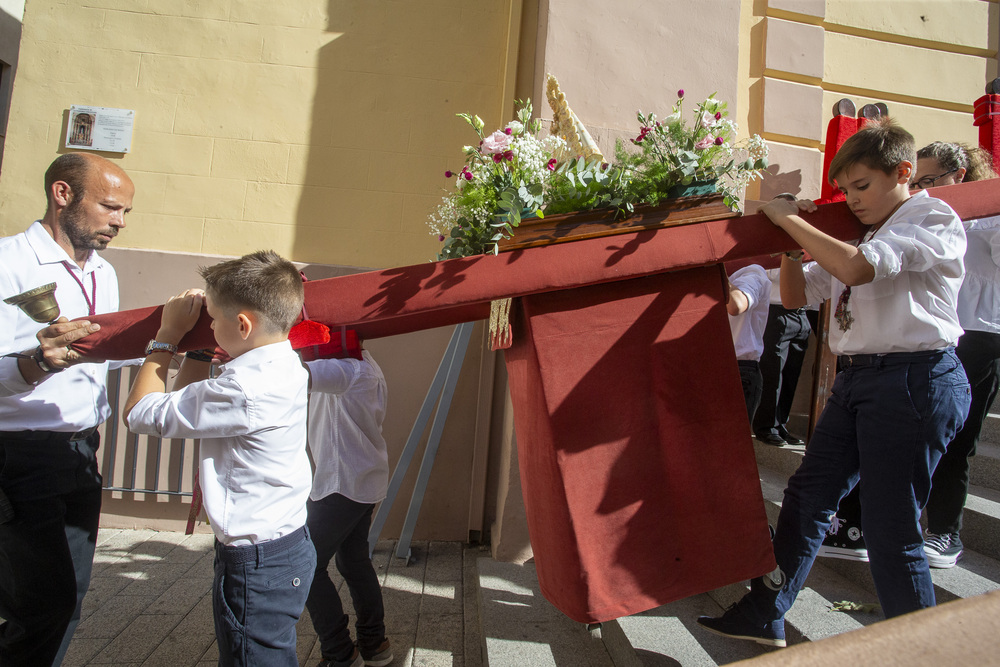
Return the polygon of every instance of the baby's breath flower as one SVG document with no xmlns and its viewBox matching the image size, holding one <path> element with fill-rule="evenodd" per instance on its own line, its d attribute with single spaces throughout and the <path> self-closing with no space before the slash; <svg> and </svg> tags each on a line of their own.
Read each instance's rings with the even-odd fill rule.
<svg viewBox="0 0 1000 667">
<path fill-rule="evenodd" d="M 566 142 L 557 137 L 537 138 L 542 125 L 531 117 L 531 102 L 518 103 L 517 120 L 512 120 L 501 129 L 489 134 L 483 131 L 484 125 L 477 115 L 458 114 L 470 124 L 481 140 L 478 146 L 465 146 L 466 165 L 456 179 L 456 190 L 445 197 L 436 211 L 429 216 L 428 224 L 433 234 L 445 239 L 439 259 L 493 251 L 498 228 L 494 227 L 498 214 L 502 214 L 506 222 L 516 224 L 517 219 L 506 213 L 511 207 L 501 208 L 501 194 L 519 204 L 522 210 L 514 209 L 518 213 L 533 213 L 541 207 L 545 184 L 553 172 L 550 162 L 553 158 L 553 150 Z M 500 228 L 500 233 L 507 233 L 506 228 Z"/>
</svg>

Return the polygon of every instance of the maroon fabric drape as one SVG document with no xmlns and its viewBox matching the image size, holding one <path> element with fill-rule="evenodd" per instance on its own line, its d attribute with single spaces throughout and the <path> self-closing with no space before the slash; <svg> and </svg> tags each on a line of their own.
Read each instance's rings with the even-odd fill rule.
<svg viewBox="0 0 1000 667">
<path fill-rule="evenodd" d="M 599 622 L 630 614 L 771 571 L 775 567 L 733 345 L 724 304 L 724 274 L 715 266 L 523 297 L 515 302 L 513 346 L 505 352 L 515 417 L 521 481 L 541 592 L 562 612 L 579 622 Z"/>
</svg>

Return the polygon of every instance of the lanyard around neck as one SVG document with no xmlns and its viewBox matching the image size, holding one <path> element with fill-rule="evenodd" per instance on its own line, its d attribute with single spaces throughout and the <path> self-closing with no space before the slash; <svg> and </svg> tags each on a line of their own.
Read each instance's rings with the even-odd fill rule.
<svg viewBox="0 0 1000 667">
<path fill-rule="evenodd" d="M 75 273 L 70 265 L 67 261 L 62 261 L 61 263 L 70 275 L 76 282 L 79 286 L 86 302 L 88 306 L 88 316 L 92 316 L 96 315 L 96 271 L 91 271 L 92 285 L 91 295 L 88 296 L 82 280 Z"/>
</svg>

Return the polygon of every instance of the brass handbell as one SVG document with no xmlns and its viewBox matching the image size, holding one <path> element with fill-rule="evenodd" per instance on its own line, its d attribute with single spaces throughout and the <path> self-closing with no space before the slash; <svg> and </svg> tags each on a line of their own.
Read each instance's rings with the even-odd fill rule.
<svg viewBox="0 0 1000 667">
<path fill-rule="evenodd" d="M 4 299 L 4 303 L 18 307 L 35 322 L 47 324 L 53 322 L 60 317 L 60 309 L 54 293 L 58 284 L 50 283 L 45 285 L 31 289 L 15 296 Z"/>
</svg>

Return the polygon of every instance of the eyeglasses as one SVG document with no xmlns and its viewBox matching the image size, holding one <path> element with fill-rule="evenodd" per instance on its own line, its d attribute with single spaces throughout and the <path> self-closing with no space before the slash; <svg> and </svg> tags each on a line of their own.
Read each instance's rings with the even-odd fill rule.
<svg viewBox="0 0 1000 667">
<path fill-rule="evenodd" d="M 958 171 L 958 168 L 954 168 L 937 176 L 927 176 L 919 179 L 910 185 L 911 189 L 924 189 L 933 187 L 938 180 L 945 178 L 945 177 Z"/>
</svg>

